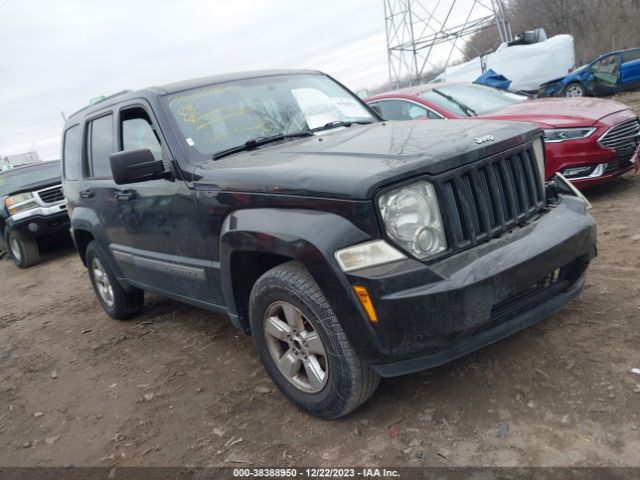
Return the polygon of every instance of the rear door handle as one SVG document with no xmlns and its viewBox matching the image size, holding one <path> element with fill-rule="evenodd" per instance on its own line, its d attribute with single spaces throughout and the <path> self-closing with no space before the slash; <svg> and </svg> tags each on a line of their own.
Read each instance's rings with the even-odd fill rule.
<svg viewBox="0 0 640 480">
<path fill-rule="evenodd" d="M 131 190 L 119 190 L 115 192 L 115 196 L 117 200 L 127 201 L 133 199 L 135 196 L 135 192 Z"/>
<path fill-rule="evenodd" d="M 83 198 L 90 198 L 94 197 L 95 194 L 96 193 L 88 189 L 87 190 L 81 191 L 79 193 L 80 197 Z"/>
</svg>

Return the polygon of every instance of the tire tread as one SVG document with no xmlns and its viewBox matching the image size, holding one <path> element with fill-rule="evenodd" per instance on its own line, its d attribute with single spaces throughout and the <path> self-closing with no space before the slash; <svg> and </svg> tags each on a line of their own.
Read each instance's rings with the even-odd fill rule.
<svg viewBox="0 0 640 480">
<path fill-rule="evenodd" d="M 254 286 L 251 295 L 250 302 L 254 302 L 259 295 L 275 281 L 280 284 L 289 285 L 294 292 L 297 288 L 305 295 L 309 296 L 314 303 L 320 307 L 321 312 L 317 312 L 326 331 L 339 345 L 340 352 L 352 377 L 351 390 L 336 404 L 321 411 L 314 411 L 294 399 L 290 398 L 299 407 L 323 418 L 332 419 L 341 417 L 349 413 L 368 400 L 373 394 L 379 385 L 380 377 L 366 364 L 359 358 L 349 341 L 326 298 L 317 284 L 303 265 L 298 262 L 292 261 L 275 267 L 260 277 Z"/>
<path fill-rule="evenodd" d="M 24 269 L 28 268 L 38 263 L 40 259 L 39 247 L 36 239 L 27 237 L 26 238 L 15 232 L 11 231 L 7 231 L 5 241 L 6 247 L 10 257 L 19 268 Z M 11 236 L 15 236 L 18 239 L 21 256 L 20 261 L 17 261 L 12 252 L 10 244 Z"/>
<path fill-rule="evenodd" d="M 114 304 L 112 308 L 103 303 L 97 291 L 91 272 L 89 273 L 96 296 L 100 304 L 108 315 L 117 320 L 128 320 L 137 314 L 142 308 L 144 304 L 144 291 L 139 289 L 133 289 L 128 292 L 123 289 L 116 277 L 111 270 L 109 262 L 99 246 L 95 241 L 91 241 L 87 247 L 86 252 L 87 265 L 90 266 L 92 257 L 98 257 L 108 275 L 113 289 L 114 297 Z"/>
</svg>

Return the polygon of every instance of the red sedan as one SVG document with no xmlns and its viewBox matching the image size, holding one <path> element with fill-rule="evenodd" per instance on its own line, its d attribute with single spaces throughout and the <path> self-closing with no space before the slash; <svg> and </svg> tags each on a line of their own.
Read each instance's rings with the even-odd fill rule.
<svg viewBox="0 0 640 480">
<path fill-rule="evenodd" d="M 548 98 L 535 100 L 509 92 L 481 85 L 461 83 L 457 84 L 436 84 L 418 86 L 374 96 L 365 100 L 386 120 L 443 119 L 472 118 L 486 120 L 509 120 L 535 123 L 543 129 L 546 147 L 546 174 L 548 178 L 559 171 L 578 186 L 584 187 L 601 183 L 638 167 L 638 145 L 640 141 L 640 120 L 628 107 L 615 101 L 591 98 Z"/>
</svg>

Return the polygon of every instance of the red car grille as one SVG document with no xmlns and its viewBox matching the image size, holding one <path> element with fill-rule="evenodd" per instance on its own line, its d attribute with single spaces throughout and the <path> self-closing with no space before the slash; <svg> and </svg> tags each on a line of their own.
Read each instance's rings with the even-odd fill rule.
<svg viewBox="0 0 640 480">
<path fill-rule="evenodd" d="M 612 127 L 599 139 L 599 143 L 604 147 L 618 149 L 634 144 L 640 139 L 640 121 L 638 118 L 634 118 L 621 123 Z"/>
</svg>

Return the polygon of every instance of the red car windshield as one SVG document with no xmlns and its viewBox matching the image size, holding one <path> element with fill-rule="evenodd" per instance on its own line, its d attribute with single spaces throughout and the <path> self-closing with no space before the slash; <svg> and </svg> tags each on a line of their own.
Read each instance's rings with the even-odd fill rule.
<svg viewBox="0 0 640 480">
<path fill-rule="evenodd" d="M 439 87 L 420 93 L 419 96 L 449 112 L 456 115 L 465 116 L 481 115 L 493 112 L 510 105 L 527 100 L 528 97 L 482 85 L 470 84 L 460 84 Z"/>
</svg>

